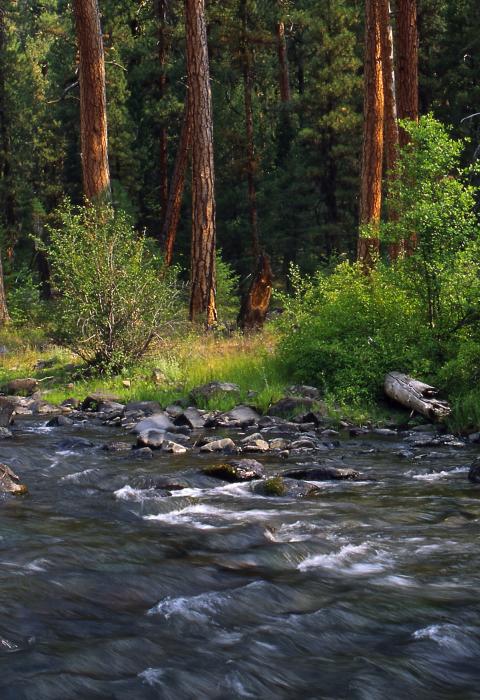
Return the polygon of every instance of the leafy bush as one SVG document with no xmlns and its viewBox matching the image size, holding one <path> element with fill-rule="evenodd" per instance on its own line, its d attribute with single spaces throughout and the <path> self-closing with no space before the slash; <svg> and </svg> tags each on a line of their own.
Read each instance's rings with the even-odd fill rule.
<svg viewBox="0 0 480 700">
<path fill-rule="evenodd" d="M 60 226 L 50 229 L 50 244 L 47 251 L 52 271 L 52 280 L 58 300 L 56 306 L 56 327 L 59 340 L 77 354 L 88 364 L 104 372 L 114 372 L 143 356 L 155 337 L 173 318 L 177 305 L 177 292 L 175 282 L 175 270 L 164 270 L 161 259 L 149 251 L 144 236 L 137 235 L 124 213 L 89 207 L 72 208 L 68 203 L 58 211 Z"/>
<path fill-rule="evenodd" d="M 6 276 L 7 296 L 7 305 L 11 319 L 15 325 L 24 325 L 27 323 L 38 323 L 44 320 L 46 309 L 45 304 L 42 300 L 40 294 L 40 286 L 27 266 L 23 265 L 19 270 L 10 273 Z"/>
<path fill-rule="evenodd" d="M 429 339 L 418 334 L 422 324 L 422 313 L 418 304 L 414 303 L 396 283 L 393 275 L 383 265 L 368 278 L 357 264 L 341 263 L 330 276 L 320 273 L 308 281 L 302 280 L 299 288 L 296 274 L 297 295 L 287 304 L 286 311 L 281 320 L 282 338 L 279 347 L 279 355 L 294 380 L 312 382 L 340 401 L 356 403 L 374 398 L 381 390 L 385 373 L 391 369 L 428 371 L 429 365 L 422 355 L 422 347 Z"/>
</svg>

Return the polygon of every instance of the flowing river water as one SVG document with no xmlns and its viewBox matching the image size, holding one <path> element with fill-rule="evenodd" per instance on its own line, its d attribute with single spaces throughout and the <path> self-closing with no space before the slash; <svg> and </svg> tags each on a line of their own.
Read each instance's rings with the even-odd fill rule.
<svg viewBox="0 0 480 700">
<path fill-rule="evenodd" d="M 403 458 L 397 453 L 408 448 L 408 435 L 342 436 L 334 457 L 374 479 L 355 482 L 323 482 L 316 498 L 294 499 L 253 495 L 248 484 L 225 484 L 198 474 L 202 466 L 225 458 L 189 453 L 181 455 L 157 454 L 149 461 L 96 449 L 62 449 L 60 440 L 81 434 L 99 446 L 107 440 L 126 438 L 119 430 L 93 425 L 83 429 L 44 427 L 45 420 L 18 419 L 14 439 L 0 443 L 0 460 L 13 468 L 29 486 L 30 496 L 0 501 L 0 696 L 1 700 L 140 699 L 184 700 L 237 698 L 350 700 L 421 699 L 469 700 L 480 697 L 480 551 L 477 538 L 480 513 L 480 488 L 467 482 L 468 465 L 479 452 L 474 445 L 411 449 Z M 135 488 L 142 476 L 168 474 L 186 481 L 189 487 L 164 498 L 159 491 Z M 271 454 L 260 458 L 268 471 L 275 472 L 287 465 Z M 312 454 L 303 461 L 320 461 Z"/>
</svg>

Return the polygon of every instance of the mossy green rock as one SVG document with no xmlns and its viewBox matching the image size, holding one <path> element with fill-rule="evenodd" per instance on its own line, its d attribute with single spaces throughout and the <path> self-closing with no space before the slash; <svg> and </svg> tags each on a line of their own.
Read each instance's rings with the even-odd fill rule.
<svg viewBox="0 0 480 700">
<path fill-rule="evenodd" d="M 232 483 L 237 482 L 256 480 L 263 478 L 264 474 L 262 465 L 257 460 L 243 459 L 221 464 L 211 465 L 203 469 L 203 474 L 224 480 Z"/>
<path fill-rule="evenodd" d="M 251 489 L 255 494 L 267 497 L 280 497 L 301 498 L 315 496 L 319 495 L 320 489 L 315 485 L 302 481 L 277 476 L 252 484 Z"/>
</svg>

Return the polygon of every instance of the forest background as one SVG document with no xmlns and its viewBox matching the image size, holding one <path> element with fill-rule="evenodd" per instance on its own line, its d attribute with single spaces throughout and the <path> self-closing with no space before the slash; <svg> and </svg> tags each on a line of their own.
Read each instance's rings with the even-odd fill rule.
<svg viewBox="0 0 480 700">
<path fill-rule="evenodd" d="M 382 373 L 391 369 L 417 370 L 460 397 L 457 412 L 459 424 L 473 426 L 478 422 L 476 395 L 467 399 L 479 365 L 474 289 L 455 311 L 440 299 L 445 289 L 451 299 L 466 282 L 459 279 L 459 254 L 474 256 L 464 241 L 477 242 L 476 191 L 461 190 L 462 211 L 455 210 L 463 228 L 461 240 L 452 240 L 451 267 L 436 264 L 436 283 L 444 272 L 435 319 L 431 308 L 412 310 L 411 300 L 422 296 L 405 284 L 405 270 L 397 270 L 394 283 L 380 270 L 380 321 L 372 321 L 370 298 L 376 283 L 366 282 L 345 262 L 356 258 L 357 246 L 364 90 L 365 4 L 354 0 L 304 0 L 275 2 L 259 0 L 209 0 L 206 10 L 214 122 L 217 240 L 220 249 L 219 294 L 223 327 L 232 326 L 239 282 L 247 283 L 256 263 L 251 227 L 256 226 L 260 244 L 270 257 L 277 289 L 297 293 L 296 301 L 285 297 L 276 303 L 285 309 L 280 327 L 259 339 L 231 339 L 230 368 L 223 358 L 200 374 L 189 367 L 188 382 L 245 373 L 265 404 L 276 396 L 287 376 L 320 384 L 333 402 L 361 403 L 377 397 Z M 54 314 L 48 252 L 54 230 L 73 230 L 62 205 L 66 195 L 74 205 L 83 203 L 77 57 L 73 11 L 68 1 L 6 1 L 1 12 L 0 73 L 0 186 L 1 246 L 8 306 L 14 324 L 5 333 L 5 350 L 21 346 L 26 352 L 23 365 L 17 352 L 4 354 L 4 379 L 21 374 L 55 334 L 49 324 Z M 183 4 L 179 2 L 101 0 L 106 69 L 110 175 L 115 209 L 126 213 L 136 231 L 145 231 L 150 246 L 161 251 L 167 187 L 179 145 L 186 90 L 186 60 Z M 476 0 L 420 0 L 418 4 L 420 114 L 432 113 L 439 122 L 428 122 L 412 138 L 420 158 L 411 167 L 431 178 L 425 163 L 433 162 L 439 147 L 446 156 L 431 182 L 455 175 L 475 161 L 480 138 L 480 118 L 465 119 L 480 109 L 480 63 Z M 173 259 L 181 270 L 188 271 L 191 232 L 190 185 L 188 177 Z M 185 380 L 180 350 L 162 347 L 162 371 L 170 392 Z M 62 388 L 68 377 L 63 371 L 67 356 L 55 351 Z M 289 69 L 288 92 L 282 82 L 282 44 Z M 158 394 L 158 389 L 138 378 L 135 391 Z M 388 334 L 401 353 L 377 349 Z M 219 338 L 197 343 L 198 363 L 205 366 L 202 344 L 215 345 Z M 328 332 L 312 323 L 312 317 L 330 318 Z M 258 359 L 258 347 L 276 349 L 266 362 Z M 246 87 L 250 90 L 252 121 L 245 118 Z M 452 147 L 452 138 L 469 137 L 461 149 Z M 408 310 L 392 325 L 392 308 Z M 352 334 L 352 314 L 356 311 L 361 326 Z M 252 224 L 252 184 L 255 192 L 256 222 Z M 438 123 L 452 126 L 451 136 L 438 127 Z M 433 260 L 439 251 L 419 249 Z M 310 282 L 299 276 L 320 270 Z M 359 352 L 359 338 L 365 339 L 365 353 Z M 120 381 L 135 372 L 128 366 Z M 173 308 L 167 322 L 179 319 Z M 475 187 L 475 175 L 470 174 L 469 187 Z"/>
</svg>

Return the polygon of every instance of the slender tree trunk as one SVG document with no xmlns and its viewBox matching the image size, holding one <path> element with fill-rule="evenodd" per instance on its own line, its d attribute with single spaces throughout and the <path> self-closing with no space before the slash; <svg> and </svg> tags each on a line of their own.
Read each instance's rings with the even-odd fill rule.
<svg viewBox="0 0 480 700">
<path fill-rule="evenodd" d="M 240 0 L 240 9 L 242 28 L 241 46 L 242 68 L 244 92 L 245 125 L 246 143 L 246 168 L 248 192 L 249 216 L 253 256 L 256 261 L 260 253 L 258 226 L 258 220 L 257 197 L 255 179 L 256 164 L 255 159 L 254 134 L 253 105 L 252 99 L 253 87 L 253 75 L 251 51 L 248 45 L 248 16 L 246 0 Z"/>
<path fill-rule="evenodd" d="M 418 121 L 419 112 L 418 101 L 418 40 L 417 17 L 417 0 L 397 0 L 396 45 L 397 77 L 397 95 L 398 117 L 402 119 L 407 119 Z M 408 134 L 400 128 L 400 147 L 408 143 Z"/>
<path fill-rule="evenodd" d="M 205 313 L 207 329 L 215 325 L 217 318 L 215 299 L 216 276 L 215 271 L 215 248 L 216 238 L 215 215 L 213 135 L 213 121 L 206 25 L 204 0 L 185 0 L 185 9 L 188 81 L 190 93 L 193 126 L 192 135 L 192 224 L 190 318 L 194 320 Z"/>
<path fill-rule="evenodd" d="M 168 50 L 168 43 L 167 20 L 168 0 L 155 0 L 155 7 L 157 18 L 158 29 L 157 33 L 158 57 L 160 72 L 158 84 L 159 86 L 159 96 L 161 101 L 165 96 L 167 84 L 166 65 Z M 162 229 L 165 222 L 168 205 L 169 190 L 168 173 L 168 133 L 166 124 L 163 118 L 159 128 L 159 179 L 160 193 L 161 223 Z"/>
<path fill-rule="evenodd" d="M 85 197 L 90 201 L 107 201 L 111 199 L 111 192 L 108 156 L 105 71 L 103 41 L 98 4 L 97 0 L 73 0 L 79 55 L 80 111 L 83 184 Z"/>
<path fill-rule="evenodd" d="M 380 22 L 377 0 L 366 0 L 366 26 L 364 82 L 364 129 L 360 201 L 360 236 L 358 242 L 357 257 L 367 270 L 372 268 L 380 247 L 377 231 L 381 219 L 382 185 L 383 143 L 384 109 L 384 89 L 383 85 Z M 366 235 L 362 235 L 362 231 L 367 227 Z"/>
<path fill-rule="evenodd" d="M 172 265 L 175 240 L 179 222 L 187 167 L 192 138 L 192 118 L 190 106 L 189 91 L 187 88 L 180 137 L 174 167 L 170 184 L 170 188 L 167 206 L 163 228 L 163 233 L 162 238 L 165 242 L 165 264 L 168 266 Z"/>
<path fill-rule="evenodd" d="M 6 76 L 6 62 L 5 60 L 6 44 L 5 10 L 2 6 L 0 9 L 0 150 L 1 203 L 2 207 L 1 217 L 4 221 L 6 229 L 12 224 L 14 215 L 13 202 L 10 190 L 11 185 L 10 180 L 10 157 L 9 130 L 7 114 L 5 82 Z M 0 326 L 4 325 L 9 319 L 4 284 L 2 257 L 0 252 Z"/>
<path fill-rule="evenodd" d="M 285 27 L 284 22 L 281 20 L 277 22 L 276 30 L 277 40 L 277 49 L 279 65 L 279 74 L 280 96 L 281 102 L 285 104 L 289 103 L 291 99 L 288 58 L 285 34 Z"/>
<path fill-rule="evenodd" d="M 395 177 L 395 172 L 399 151 L 399 130 L 397 117 L 396 86 L 393 34 L 391 18 L 390 0 L 379 0 L 378 6 L 379 10 L 382 57 L 382 67 L 384 91 L 384 162 L 386 173 L 385 183 L 387 194 Z M 389 256 L 391 260 L 395 260 L 402 255 L 404 248 L 403 240 L 389 244 Z M 399 213 L 394 204 L 390 201 L 387 211 L 389 221 L 397 221 Z"/>
</svg>

